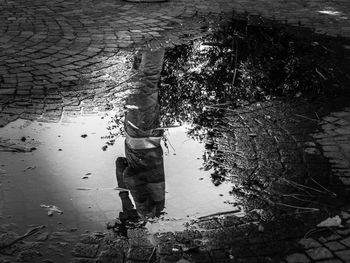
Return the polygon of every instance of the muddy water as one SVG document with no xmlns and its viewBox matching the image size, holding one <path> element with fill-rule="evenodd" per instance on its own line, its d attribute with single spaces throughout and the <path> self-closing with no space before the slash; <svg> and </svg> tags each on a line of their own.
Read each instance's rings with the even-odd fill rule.
<svg viewBox="0 0 350 263">
<path fill-rule="evenodd" d="M 121 203 L 117 190 L 113 190 L 117 185 L 115 177 L 115 159 L 120 156 L 124 156 L 124 138 L 120 137 L 113 146 L 105 151 L 101 150 L 105 142 L 100 138 L 106 134 L 106 129 L 109 118 L 101 115 L 95 115 L 75 118 L 57 123 L 46 123 L 17 120 L 1 129 L 1 143 L 7 146 L 6 151 L 0 151 L 1 179 L 1 223 L 14 223 L 24 230 L 28 225 L 39 224 L 48 225 L 53 228 L 60 226 L 82 230 L 103 230 L 107 221 L 115 219 L 121 210 Z M 180 127 L 169 130 L 168 137 L 173 147 L 164 153 L 166 193 L 165 200 L 165 218 L 171 222 L 231 210 L 233 206 L 224 202 L 233 198 L 229 196 L 230 185 L 226 184 L 215 187 L 210 180 L 210 171 L 201 170 L 202 164 L 203 145 L 186 137 L 186 127 Z M 64 213 L 60 214 L 54 211 L 52 215 L 47 206 L 56 206 Z"/>
</svg>

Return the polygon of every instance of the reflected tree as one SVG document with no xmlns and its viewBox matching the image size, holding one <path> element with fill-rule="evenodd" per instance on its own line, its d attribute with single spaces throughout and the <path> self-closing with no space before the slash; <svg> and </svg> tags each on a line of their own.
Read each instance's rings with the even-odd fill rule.
<svg viewBox="0 0 350 263">
<path fill-rule="evenodd" d="M 214 169 L 212 176 L 214 184 L 219 184 L 225 180 L 225 170 L 221 166 L 223 155 L 218 148 L 218 142 L 228 129 L 227 121 L 224 117 L 226 112 L 254 102 L 269 100 L 274 97 L 296 97 L 305 96 L 310 98 L 319 96 L 322 92 L 330 92 L 324 88 L 331 85 L 336 87 L 339 83 L 335 68 L 337 68 L 333 54 L 329 49 L 305 35 L 298 35 L 301 31 L 295 32 L 283 26 L 271 26 L 251 25 L 248 20 L 233 20 L 220 27 L 207 37 L 195 40 L 191 44 L 177 46 L 166 52 L 160 84 L 161 125 L 167 126 L 179 123 L 190 123 L 192 126 L 188 133 L 193 138 L 205 142 L 206 151 L 204 169 Z"/>
</svg>

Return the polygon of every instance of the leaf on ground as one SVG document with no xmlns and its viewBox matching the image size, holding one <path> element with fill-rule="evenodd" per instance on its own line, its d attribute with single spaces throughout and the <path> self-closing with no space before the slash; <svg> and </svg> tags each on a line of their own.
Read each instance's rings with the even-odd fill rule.
<svg viewBox="0 0 350 263">
<path fill-rule="evenodd" d="M 328 218 L 317 225 L 317 227 L 344 227 L 341 224 L 341 219 L 337 214 L 337 216 L 330 218 Z"/>
</svg>

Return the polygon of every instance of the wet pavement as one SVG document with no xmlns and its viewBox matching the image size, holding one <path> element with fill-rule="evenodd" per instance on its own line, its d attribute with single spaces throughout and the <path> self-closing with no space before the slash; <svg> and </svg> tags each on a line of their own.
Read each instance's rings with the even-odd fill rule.
<svg viewBox="0 0 350 263">
<path fill-rule="evenodd" d="M 136 74 L 134 57 L 137 50 L 155 50 L 163 46 L 171 48 L 212 33 L 217 25 L 233 15 L 248 20 L 255 24 L 275 22 L 310 28 L 321 34 L 350 37 L 350 7 L 348 1 L 262 1 L 175 1 L 153 4 L 136 4 L 119 1 L 0 1 L 0 189 L 0 262 L 350 262 L 350 208 L 349 204 L 350 178 L 350 109 L 346 99 L 334 106 L 327 101 L 320 106 L 302 98 L 287 101 L 277 99 L 243 106 L 233 110 L 224 111 L 219 136 L 206 137 L 201 143 L 185 135 L 192 125 L 171 128 L 166 132 L 167 146 L 162 142 L 166 190 L 164 214 L 158 219 L 149 220 L 144 227 L 129 227 L 125 238 L 118 229 L 120 213 L 123 209 L 115 174 L 115 159 L 124 155 L 124 137 L 117 137 L 110 145 L 109 128 L 114 125 L 114 118 L 122 113 Z M 337 38 L 344 43 L 343 64 L 350 59 L 348 39 Z M 327 218 L 336 218 L 325 227 L 316 226 Z"/>
</svg>

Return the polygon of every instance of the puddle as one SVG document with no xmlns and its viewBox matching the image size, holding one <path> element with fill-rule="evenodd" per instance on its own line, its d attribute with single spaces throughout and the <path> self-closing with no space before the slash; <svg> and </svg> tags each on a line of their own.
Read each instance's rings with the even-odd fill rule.
<svg viewBox="0 0 350 263">
<path fill-rule="evenodd" d="M 163 50 L 142 50 L 137 54 L 124 52 L 125 58 L 118 62 L 118 55 L 109 60 L 107 70 L 87 71 L 88 81 L 79 80 L 79 89 L 85 97 L 80 98 L 72 91 L 41 100 L 46 102 L 51 99 L 55 101 L 55 106 L 41 105 L 46 111 L 38 118 L 49 122 L 30 121 L 18 119 L 0 128 L 0 222 L 5 232 L 8 225 L 23 233 L 30 225 L 46 225 L 54 239 L 65 231 L 76 237 L 85 230 L 104 231 L 108 221 L 114 220 L 120 226 L 141 221 L 151 233 L 182 230 L 190 220 L 224 214 L 232 214 L 241 217 L 250 212 L 264 221 L 274 217 L 279 213 L 289 214 L 314 213 L 325 208 L 319 202 L 319 196 L 333 201 L 334 193 L 312 176 L 305 160 L 318 151 L 309 134 L 316 125 L 305 122 L 311 118 L 303 115 L 309 113 L 308 95 L 324 93 L 323 88 L 336 78 L 332 72 L 337 70 L 333 58 L 325 63 L 324 56 L 332 53 L 318 42 L 293 38 L 282 30 L 275 31 L 268 27 L 248 26 L 246 22 L 235 21 L 206 38 L 194 40 L 188 45 L 181 45 L 167 51 Z M 310 68 L 308 52 L 321 59 Z M 84 83 L 94 86 L 94 90 L 85 95 Z M 290 97 L 290 102 L 279 100 L 281 96 Z M 14 107 L 8 117 L 16 119 L 12 114 L 18 110 Z M 116 176 L 116 159 L 121 167 Z M 335 80 L 332 87 L 339 88 L 340 84 Z M 264 43 L 259 50 L 259 40 Z M 24 111 L 24 117 L 32 116 Z M 321 168 L 327 171 L 326 163 Z"/>
<path fill-rule="evenodd" d="M 102 150 L 104 143 L 100 138 L 106 134 L 105 128 L 108 124 L 108 117 L 103 119 L 97 115 L 75 118 L 69 122 L 51 123 L 32 122 L 23 120 L 18 120 L 1 129 L 1 140 L 5 141 L 9 138 L 14 145 L 36 146 L 36 150 L 29 152 L 0 152 L 3 182 L 2 186 L 3 202 L 1 213 L 4 220 L 23 225 L 51 222 L 55 223 L 60 222 L 73 227 L 101 230 L 107 221 L 116 218 L 121 210 L 121 204 L 118 195 L 118 191 L 112 189 L 117 186 L 115 175 L 115 161 L 118 156 L 124 156 L 124 139 L 120 138 L 106 151 Z M 210 171 L 199 170 L 202 166 L 203 144 L 188 139 L 185 132 L 186 126 L 169 130 L 168 138 L 173 147 L 164 157 L 166 192 L 166 212 L 168 218 L 182 218 L 206 215 L 230 209 L 231 206 L 223 202 L 231 199 L 228 194 L 230 187 L 227 183 L 218 187 L 213 186 L 210 179 Z M 41 208 L 42 204 L 57 206 L 63 211 L 63 215 L 55 215 L 49 218 L 46 210 Z M 22 142 L 24 136 L 26 141 Z"/>
</svg>

